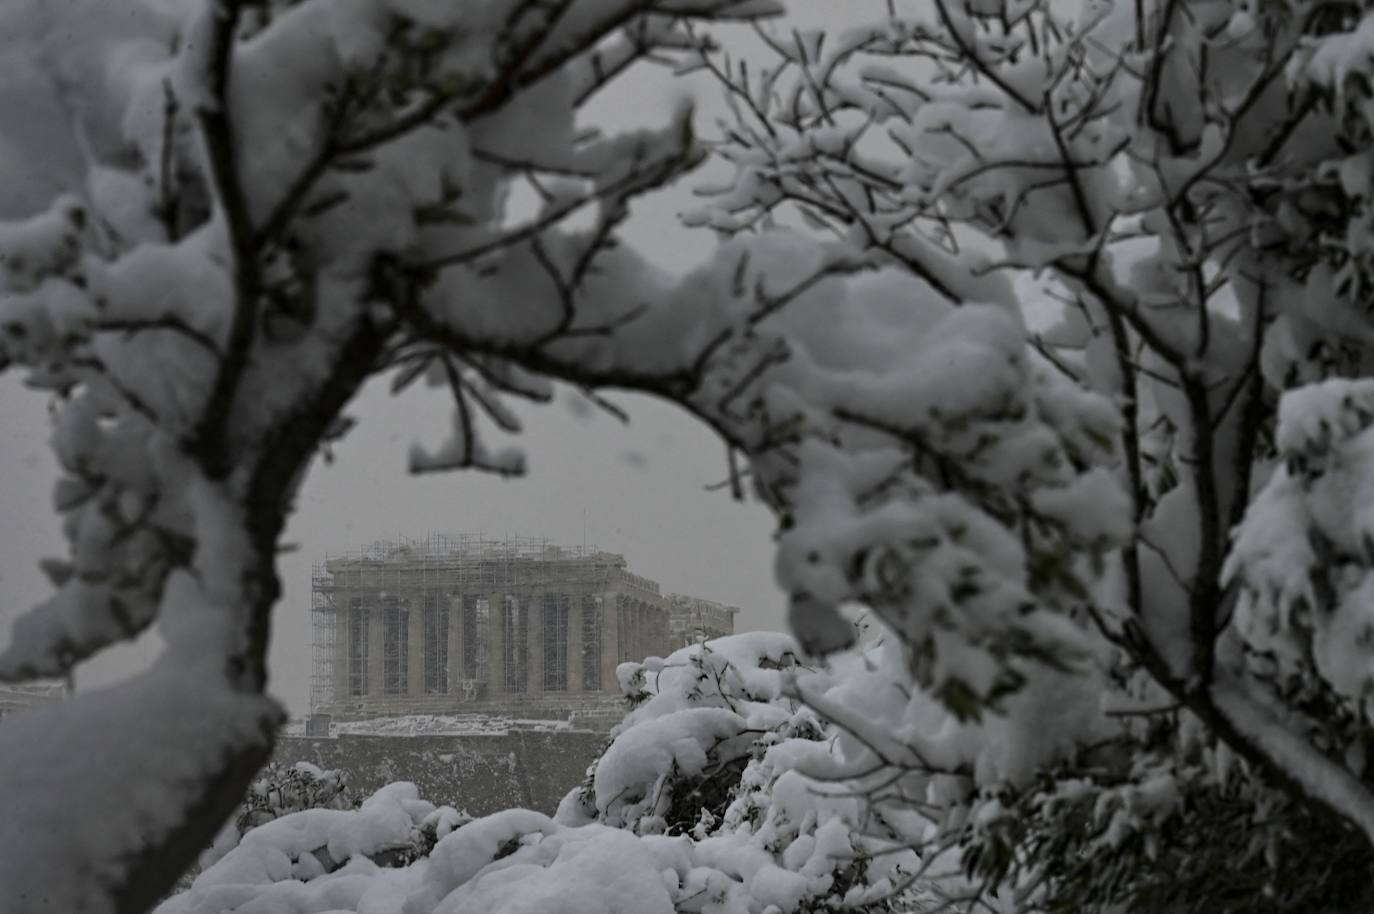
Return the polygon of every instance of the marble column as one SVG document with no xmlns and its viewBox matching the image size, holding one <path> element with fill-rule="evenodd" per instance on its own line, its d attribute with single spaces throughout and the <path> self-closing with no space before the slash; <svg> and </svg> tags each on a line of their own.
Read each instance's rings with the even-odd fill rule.
<svg viewBox="0 0 1374 914">
<path fill-rule="evenodd" d="M 581 692 L 583 688 L 583 664 L 582 660 L 583 646 L 583 606 L 585 595 L 579 592 L 568 595 L 567 631 L 565 640 L 567 656 L 565 689 L 570 692 Z"/>
<path fill-rule="evenodd" d="M 543 649 L 545 632 L 544 627 L 544 592 L 534 592 L 529 595 L 526 619 L 526 694 L 537 695 L 543 691 L 543 667 L 544 662 Z"/>
<path fill-rule="evenodd" d="M 405 674 L 407 678 L 400 692 L 415 698 L 423 695 L 425 686 L 425 606 L 426 594 L 417 590 L 409 598 L 409 610 L 407 616 L 406 639 L 406 661 Z"/>
</svg>

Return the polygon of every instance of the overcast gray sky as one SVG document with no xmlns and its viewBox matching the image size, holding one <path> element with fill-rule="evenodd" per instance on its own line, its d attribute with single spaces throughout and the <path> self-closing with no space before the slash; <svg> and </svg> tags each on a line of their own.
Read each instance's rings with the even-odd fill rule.
<svg viewBox="0 0 1374 914">
<path fill-rule="evenodd" d="M 417 478 L 404 473 L 406 450 L 417 436 L 433 445 L 447 433 L 451 409 L 443 397 L 423 389 L 394 400 L 381 383 L 372 385 L 350 411 L 360 423 L 337 449 L 334 464 L 315 463 L 302 492 L 285 540 L 301 547 L 281 561 L 286 594 L 276 615 L 271 688 L 296 715 L 307 711 L 310 673 L 310 567 L 327 552 L 355 549 L 371 541 L 440 532 L 547 537 L 563 544 L 587 542 L 626 555 L 632 570 L 661 582 L 665 590 L 690 593 L 743 606 L 740 628 L 782 628 L 784 600 L 772 577 L 772 518 L 760 505 L 734 503 L 726 492 L 704 490 L 725 476 L 724 448 L 711 432 L 673 406 L 641 397 L 615 398 L 632 413 L 628 428 L 605 414 L 579 415 L 565 401 L 524 411 L 530 475 L 514 481 L 465 472 Z M 46 398 L 22 388 L 13 372 L 0 381 L 0 631 L 48 591 L 35 563 L 43 556 L 66 554 L 49 500 L 56 467 L 49 451 Z M 674 214 L 692 204 L 690 182 L 639 206 L 626 235 L 651 258 L 669 269 L 685 270 L 705 257 L 714 243 L 708 234 L 678 228 Z M 705 118 L 720 109 L 711 88 L 641 68 L 600 101 L 593 118 L 611 128 L 666 120 L 673 94 L 692 91 Z M 107 652 L 78 671 L 79 688 L 107 682 L 133 671 L 153 656 L 157 645 L 147 637 L 140 644 Z M 793 21 L 837 23 L 864 4 L 808 0 L 791 5 Z M 8 77 L 10 100 L 28 90 L 10 62 L 0 59 L 0 73 Z M 37 175 L 27 189 L 45 185 Z M 0 194 L 20 192 L 13 183 Z"/>
</svg>

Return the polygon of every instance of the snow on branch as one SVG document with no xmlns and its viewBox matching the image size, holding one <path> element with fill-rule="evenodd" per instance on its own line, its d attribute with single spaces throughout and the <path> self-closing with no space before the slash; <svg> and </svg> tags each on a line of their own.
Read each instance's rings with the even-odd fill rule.
<svg viewBox="0 0 1374 914">
<path fill-rule="evenodd" d="M 16 23 L 40 43 L 71 34 L 95 56 L 77 66 L 56 44 L 35 57 L 82 106 L 54 105 L 37 137 L 68 136 L 84 158 L 60 183 L 79 191 L 0 224 L 0 366 L 25 370 L 30 384 L 54 395 L 54 446 L 64 474 L 53 496 L 70 546 L 68 558 L 47 563 L 57 593 L 22 617 L 0 660 L 0 678 L 62 675 L 83 658 L 157 624 L 169 646 L 155 678 L 66 704 L 53 720 L 61 735 L 89 727 L 89 759 L 115 720 L 131 735 L 142 712 L 154 729 L 104 755 L 132 785 L 135 754 L 165 750 L 170 776 L 101 796 L 103 826 L 79 841 L 61 829 L 81 857 L 63 885 L 73 908 L 135 910 L 159 897 L 235 804 L 270 748 L 277 715 L 263 691 L 271 611 L 282 589 L 275 568 L 277 542 L 301 478 L 317 451 L 348 427 L 342 411 L 368 378 L 396 364 L 398 353 L 426 352 L 419 369 L 449 379 L 461 417 L 460 463 L 516 468 L 518 458 L 488 458 L 471 421 L 476 414 L 513 431 L 505 396 L 548 398 L 540 354 L 568 340 L 615 333 L 639 313 L 636 301 L 612 313 L 589 313 L 573 298 L 612 248 L 629 199 L 673 179 L 701 158 L 685 115 L 664 128 L 589 142 L 573 128 L 578 107 L 599 82 L 594 55 L 623 73 L 622 38 L 634 39 L 633 59 L 681 49 L 687 19 L 748 19 L 776 11 L 776 4 L 737 1 L 435 4 L 365 0 L 255 4 L 210 0 L 188 6 L 157 4 L 108 28 L 107 17 L 64 7 Z M 426 260 L 484 245 L 478 260 L 536 246 L 559 278 L 561 317 L 519 327 L 506 349 L 453 348 L 401 317 L 446 270 Z M 0 802 L 33 811 L 3 841 L 6 873 L 45 873 L 30 855 L 60 855 L 21 836 L 41 814 L 53 818 L 79 791 L 56 743 L 35 740 L 28 755 L 50 776 L 0 778 Z M 525 236 L 501 237 L 507 188 L 546 165 L 584 177 L 559 199 L 576 203 Z M 558 226 L 581 208 L 596 209 L 596 230 L 581 240 Z M 19 143 L 20 172 L 52 150 Z M 36 712 L 0 737 L 41 729 L 48 712 Z M 215 739 L 175 735 L 201 725 L 219 727 Z M 141 700 L 154 679 L 173 704 Z M 536 167 L 531 141 L 548 154 Z"/>
</svg>

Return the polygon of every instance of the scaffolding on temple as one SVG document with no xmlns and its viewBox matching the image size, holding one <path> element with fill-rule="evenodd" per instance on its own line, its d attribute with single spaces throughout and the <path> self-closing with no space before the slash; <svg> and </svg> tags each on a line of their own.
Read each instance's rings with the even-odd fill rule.
<svg viewBox="0 0 1374 914">
<path fill-rule="evenodd" d="M 312 643 L 311 712 L 344 707 L 379 713 L 408 710 L 407 706 L 445 701 L 470 702 L 529 693 L 596 692 L 616 685 L 602 670 L 603 625 L 617 625 L 618 638 L 607 647 L 627 656 L 641 649 L 628 638 L 641 638 L 648 629 L 631 628 L 631 621 L 654 611 L 666 617 L 657 583 L 627 572 L 624 557 L 591 546 L 559 547 L 546 539 L 434 534 L 424 538 L 376 542 L 358 551 L 327 556 L 312 569 Z M 601 597 L 613 588 L 634 594 L 634 601 Z M 602 611 L 619 612 L 621 621 L 604 621 Z M 625 614 L 632 601 L 640 616 Z"/>
<path fill-rule="evenodd" d="M 473 595 L 464 597 L 462 608 L 463 655 L 462 666 L 465 675 L 458 678 L 455 691 L 467 702 L 475 701 L 481 695 L 482 685 L 487 679 L 487 656 L 484 648 L 487 642 L 490 613 L 490 603 L 488 599 Z"/>
<path fill-rule="evenodd" d="M 542 689 L 546 692 L 559 692 L 568 690 L 568 628 L 570 609 L 569 595 L 565 593 L 545 593 L 542 598 L 542 646 L 543 650 L 542 665 L 543 670 Z"/>
<path fill-rule="evenodd" d="M 334 696 L 336 689 L 336 653 L 339 637 L 340 614 L 335 603 L 333 589 L 330 585 L 330 579 L 323 563 L 317 562 L 312 567 L 311 615 L 312 627 L 312 671 L 310 693 L 310 705 L 312 713 L 318 708 L 329 703 Z"/>
</svg>

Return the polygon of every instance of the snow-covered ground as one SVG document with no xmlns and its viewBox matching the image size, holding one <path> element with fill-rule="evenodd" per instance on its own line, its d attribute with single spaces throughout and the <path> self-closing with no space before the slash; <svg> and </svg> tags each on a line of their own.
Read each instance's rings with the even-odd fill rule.
<svg viewBox="0 0 1374 914">
<path fill-rule="evenodd" d="M 346 735 L 399 736 L 444 735 L 502 735 L 513 730 L 562 731 L 574 729 L 570 720 L 529 719 L 469 713 L 448 715 L 415 714 L 374 718 L 365 720 L 334 722 L 331 726 L 331 736 Z M 283 735 L 301 737 L 307 736 L 305 720 L 295 718 L 286 727 Z"/>
</svg>

